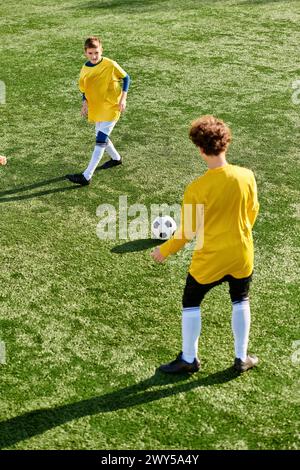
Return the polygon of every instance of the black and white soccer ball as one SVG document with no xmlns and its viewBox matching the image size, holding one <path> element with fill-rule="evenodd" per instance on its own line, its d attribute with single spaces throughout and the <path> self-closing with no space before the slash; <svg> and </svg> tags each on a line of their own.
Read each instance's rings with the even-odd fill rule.
<svg viewBox="0 0 300 470">
<path fill-rule="evenodd" d="M 168 216 L 157 216 L 152 223 L 152 228 L 151 226 L 153 238 L 164 240 L 170 239 L 172 235 L 173 235 L 177 228 L 176 222 L 175 221 L 172 217 Z"/>
</svg>

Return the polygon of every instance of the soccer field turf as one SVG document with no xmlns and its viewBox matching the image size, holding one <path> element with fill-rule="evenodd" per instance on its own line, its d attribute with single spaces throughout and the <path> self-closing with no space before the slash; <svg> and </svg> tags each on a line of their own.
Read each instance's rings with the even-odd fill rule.
<svg viewBox="0 0 300 470">
<path fill-rule="evenodd" d="M 8 166 L 0 168 L 1 285 L 0 298 L 0 375 L 1 403 L 0 448 L 10 449 L 299 449 L 300 332 L 299 327 L 299 159 L 300 97 L 299 34 L 300 10 L 299 1 L 235 0 L 86 0 L 26 0 L 13 12 L 9 2 L 0 2 L 1 53 L 0 153 L 8 157 Z M 249 349 L 260 357 L 259 367 L 238 377 L 230 370 L 234 357 L 231 327 L 231 305 L 225 284 L 211 291 L 203 303 L 203 328 L 198 348 L 203 370 L 190 377 L 166 377 L 155 373 L 156 366 L 173 358 L 181 346 L 181 297 L 191 253 L 188 249 L 169 259 L 164 265 L 157 265 L 150 259 L 151 241 L 99 240 L 96 234 L 98 205 L 106 203 L 118 208 L 119 196 L 128 196 L 128 204 L 179 204 L 186 184 L 206 170 L 187 134 L 191 120 L 208 112 L 222 118 L 232 127 L 233 139 L 228 155 L 229 162 L 251 168 L 257 179 L 261 210 L 254 229 L 256 251 L 255 274 L 251 292 L 252 323 Z M 62 176 L 85 169 L 94 145 L 94 128 L 80 117 L 81 98 L 77 86 L 80 67 L 85 61 L 82 51 L 83 39 L 94 33 L 103 39 L 104 55 L 116 60 L 132 77 L 127 110 L 111 135 L 124 160 L 124 166 L 96 173 L 90 187 L 75 187 Z"/>
</svg>

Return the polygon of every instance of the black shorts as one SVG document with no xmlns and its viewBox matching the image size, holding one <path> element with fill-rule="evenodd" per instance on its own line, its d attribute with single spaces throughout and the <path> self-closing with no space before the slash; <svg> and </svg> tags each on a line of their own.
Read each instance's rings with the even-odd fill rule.
<svg viewBox="0 0 300 470">
<path fill-rule="evenodd" d="M 224 282 L 229 282 L 229 291 L 232 303 L 236 303 L 248 299 L 248 294 L 252 277 L 252 273 L 249 277 L 237 279 L 230 275 L 226 275 L 221 279 L 217 281 L 207 284 L 201 284 L 196 281 L 191 274 L 188 274 L 184 291 L 183 298 L 182 302 L 183 308 L 195 307 L 199 307 L 206 293 L 214 287 L 223 283 Z"/>
</svg>

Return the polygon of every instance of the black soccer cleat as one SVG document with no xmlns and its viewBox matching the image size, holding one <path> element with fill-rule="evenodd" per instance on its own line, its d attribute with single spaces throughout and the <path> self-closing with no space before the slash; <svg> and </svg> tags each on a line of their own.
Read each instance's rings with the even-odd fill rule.
<svg viewBox="0 0 300 470">
<path fill-rule="evenodd" d="M 253 355 L 248 355 L 245 361 L 243 361 L 239 358 L 235 358 L 234 364 L 234 368 L 237 372 L 241 373 L 246 371 L 254 367 L 258 364 L 258 360 L 257 356 Z"/>
<path fill-rule="evenodd" d="M 111 159 L 109 160 L 100 166 L 100 169 L 104 169 L 103 170 L 111 168 L 115 166 L 121 165 L 122 163 L 122 159 L 118 160 Z"/>
<path fill-rule="evenodd" d="M 67 179 L 72 182 L 76 184 L 78 184 L 82 186 L 85 186 L 90 184 L 90 180 L 87 180 L 84 176 L 83 174 L 68 174 L 67 176 L 66 174 L 66 179 Z"/>
<path fill-rule="evenodd" d="M 163 364 L 157 369 L 165 373 L 173 374 L 188 373 L 194 373 L 199 371 L 200 367 L 200 362 L 196 357 L 193 362 L 194 363 L 189 363 L 182 359 L 182 352 L 180 352 L 174 361 L 164 364 Z"/>
</svg>

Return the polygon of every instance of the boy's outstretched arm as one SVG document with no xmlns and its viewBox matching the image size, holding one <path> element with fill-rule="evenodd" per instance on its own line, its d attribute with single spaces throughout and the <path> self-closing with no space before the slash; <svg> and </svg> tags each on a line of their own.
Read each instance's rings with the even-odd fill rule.
<svg viewBox="0 0 300 470">
<path fill-rule="evenodd" d="M 183 224 L 182 222 L 179 228 L 172 237 L 160 246 L 155 248 L 151 253 L 151 257 L 157 262 L 161 263 L 165 261 L 165 260 L 169 255 L 177 253 L 181 249 L 183 248 L 186 243 L 190 241 L 194 237 L 188 238 L 184 235 Z"/>
<path fill-rule="evenodd" d="M 157 262 L 160 263 L 164 262 L 164 261 L 166 258 L 161 254 L 160 249 L 159 247 L 156 247 L 150 254 L 153 259 Z"/>
<path fill-rule="evenodd" d="M 181 213 L 181 220 L 180 225 L 172 237 L 160 246 L 155 248 L 151 253 L 151 257 L 157 262 L 162 263 L 169 255 L 174 254 L 184 247 L 186 243 L 192 240 L 196 236 L 197 216 L 196 209 L 196 205 L 193 201 L 188 189 L 187 189 L 184 195 Z"/>
</svg>

